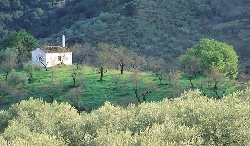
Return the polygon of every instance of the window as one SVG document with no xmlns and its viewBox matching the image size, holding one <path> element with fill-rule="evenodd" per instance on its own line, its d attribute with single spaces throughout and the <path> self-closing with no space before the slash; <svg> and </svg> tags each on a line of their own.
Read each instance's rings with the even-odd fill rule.
<svg viewBox="0 0 250 146">
<path fill-rule="evenodd" d="M 58 61 L 61 61 L 61 56 L 58 56 Z"/>
</svg>

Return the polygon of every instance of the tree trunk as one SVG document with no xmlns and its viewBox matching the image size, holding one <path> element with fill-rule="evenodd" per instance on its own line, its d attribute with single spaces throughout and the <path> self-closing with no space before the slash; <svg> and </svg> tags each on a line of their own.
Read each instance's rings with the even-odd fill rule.
<svg viewBox="0 0 250 146">
<path fill-rule="evenodd" d="M 76 87 L 76 70 L 73 70 L 73 72 L 71 76 L 72 76 L 73 82 L 73 86 Z"/>
<path fill-rule="evenodd" d="M 30 71 L 30 81 L 33 81 L 34 77 L 33 79 L 33 75 Z"/>
<path fill-rule="evenodd" d="M 49 95 L 50 99 L 50 101 L 48 102 L 53 103 L 54 99 L 54 97 L 57 93 L 58 92 L 54 93 L 53 93 Z"/>
<path fill-rule="evenodd" d="M 101 65 L 100 72 L 100 81 L 103 81 L 104 71 L 103 67 Z"/>
<path fill-rule="evenodd" d="M 194 86 L 192 82 L 192 77 L 189 77 L 189 80 L 192 88 L 194 88 Z"/>
<path fill-rule="evenodd" d="M 138 93 L 138 89 L 134 89 L 136 97 L 137 98 L 139 103 L 141 103 L 140 97 L 139 97 Z"/>
<path fill-rule="evenodd" d="M 7 80 L 9 72 L 10 71 L 6 71 L 5 80 Z"/>
<path fill-rule="evenodd" d="M 151 94 L 151 91 L 147 91 L 146 93 L 141 94 L 143 98 L 143 101 L 146 101 L 146 97 L 150 92 Z"/>
<path fill-rule="evenodd" d="M 121 69 L 120 72 L 121 70 L 121 74 L 123 74 L 125 64 L 121 63 L 120 65 Z"/>
<path fill-rule="evenodd" d="M 76 87 L 76 81 L 75 77 L 71 77 L 73 78 L 73 86 Z"/>
<path fill-rule="evenodd" d="M 162 83 L 162 78 L 163 80 L 162 74 L 160 74 L 156 73 L 156 75 L 158 78 L 160 82 L 161 85 Z"/>
</svg>

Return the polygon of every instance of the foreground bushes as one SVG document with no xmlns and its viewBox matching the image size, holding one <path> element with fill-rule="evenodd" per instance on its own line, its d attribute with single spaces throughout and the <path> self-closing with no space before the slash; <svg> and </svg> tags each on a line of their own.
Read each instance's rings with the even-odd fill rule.
<svg viewBox="0 0 250 146">
<path fill-rule="evenodd" d="M 7 111 L 0 111 L 0 128 L 5 130 L 1 130 L 0 141 L 1 146 L 7 143 L 15 145 L 110 145 L 176 145 L 250 145 L 250 90 L 239 92 L 227 96 L 220 100 L 210 99 L 203 96 L 199 90 L 189 91 L 177 98 L 171 100 L 167 99 L 161 102 L 143 103 L 137 106 L 131 105 L 125 109 L 121 107 L 116 107 L 107 102 L 104 106 L 89 113 L 82 113 L 79 115 L 75 109 L 66 103 L 59 104 L 55 102 L 51 104 L 47 103 L 40 99 L 30 99 L 14 105 Z"/>
</svg>

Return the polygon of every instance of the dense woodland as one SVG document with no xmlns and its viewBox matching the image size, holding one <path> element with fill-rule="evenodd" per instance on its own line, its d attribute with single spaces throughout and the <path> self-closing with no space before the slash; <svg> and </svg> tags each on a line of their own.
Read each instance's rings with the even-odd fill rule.
<svg viewBox="0 0 250 146">
<path fill-rule="evenodd" d="M 179 0 L 175 1 L 160 1 L 156 0 L 147 2 L 143 0 L 43 0 L 45 1 L 36 0 L 32 1 L 18 0 L 11 1 L 7 0 L 2 0 L 0 3 L 1 14 L 0 23 L 0 32 L 1 36 L 12 30 L 17 30 L 24 29 L 38 39 L 40 44 L 60 45 L 60 37 L 62 34 L 66 35 L 67 43 L 70 46 L 76 43 L 88 43 L 92 45 L 96 45 L 100 42 L 104 42 L 118 45 L 122 45 L 135 52 L 147 55 L 159 56 L 167 60 L 171 61 L 185 52 L 186 48 L 193 47 L 202 38 L 211 38 L 228 43 L 229 45 L 233 45 L 243 63 L 246 61 L 249 55 L 249 15 L 250 2 L 246 0 L 229 1 L 223 0 L 202 0 L 198 1 L 194 0 L 186 1 Z"/>
<path fill-rule="evenodd" d="M 231 1 L 221 0 L 208 0 L 170 1 L 154 0 L 150 1 L 140 0 L 37 0 L 30 1 L 21 0 L 0 0 L 0 110 L 0 145 L 46 145 L 63 145 L 198 145 L 249 145 L 250 134 L 249 95 L 250 64 L 249 60 L 250 30 L 250 2 L 246 0 Z M 44 64 L 40 66 L 30 61 L 30 51 L 42 45 L 61 45 L 61 35 L 66 35 L 66 45 L 73 53 L 73 66 L 67 66 L 63 64 L 49 68 Z"/>
</svg>

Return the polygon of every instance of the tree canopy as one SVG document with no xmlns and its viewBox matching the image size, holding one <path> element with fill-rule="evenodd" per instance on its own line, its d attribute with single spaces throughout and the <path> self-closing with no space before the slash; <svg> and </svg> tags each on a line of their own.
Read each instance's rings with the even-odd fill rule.
<svg viewBox="0 0 250 146">
<path fill-rule="evenodd" d="M 31 34 L 27 32 L 23 29 L 19 31 L 12 31 L 4 36 L 1 40 L 2 49 L 11 48 L 16 48 L 18 51 L 18 56 L 19 62 L 21 58 L 26 56 L 29 55 L 30 51 L 34 50 L 35 48 L 39 47 L 39 45 L 37 41 Z"/>
<path fill-rule="evenodd" d="M 17 55 L 18 53 L 16 49 L 12 48 L 7 48 L 4 50 L 0 50 L 0 69 L 4 71 L 6 73 L 5 76 L 5 80 L 7 80 L 8 76 L 8 75 L 11 71 L 13 69 L 17 67 Z"/>
<path fill-rule="evenodd" d="M 160 102 L 143 103 L 137 106 L 132 104 L 126 108 L 115 106 L 108 102 L 98 109 L 88 113 L 83 112 L 79 114 L 76 109 L 67 103 L 58 103 L 55 101 L 51 103 L 47 103 L 40 99 L 34 99 L 24 100 L 19 103 L 14 105 L 6 111 L 0 110 L 0 144 L 5 146 L 8 141 L 11 145 L 51 145 L 55 146 L 70 145 L 140 145 L 219 145 L 249 145 L 250 134 L 249 99 L 249 88 L 245 91 L 235 93 L 227 96 L 221 100 L 210 99 L 205 96 L 198 90 L 190 91 L 186 92 L 179 97 L 171 100 L 167 99 Z"/>
<path fill-rule="evenodd" d="M 201 39 L 200 43 L 193 48 L 189 48 L 186 53 L 186 54 L 181 56 L 180 62 L 183 69 L 186 65 L 190 64 L 191 58 L 198 58 L 201 67 L 199 67 L 200 71 L 203 72 L 210 68 L 211 67 L 216 67 L 220 73 L 221 73 L 234 79 L 237 76 L 238 72 L 238 57 L 232 46 L 229 45 L 225 43 L 217 41 L 213 39 L 209 39 L 205 38 L 207 39 Z"/>
</svg>

